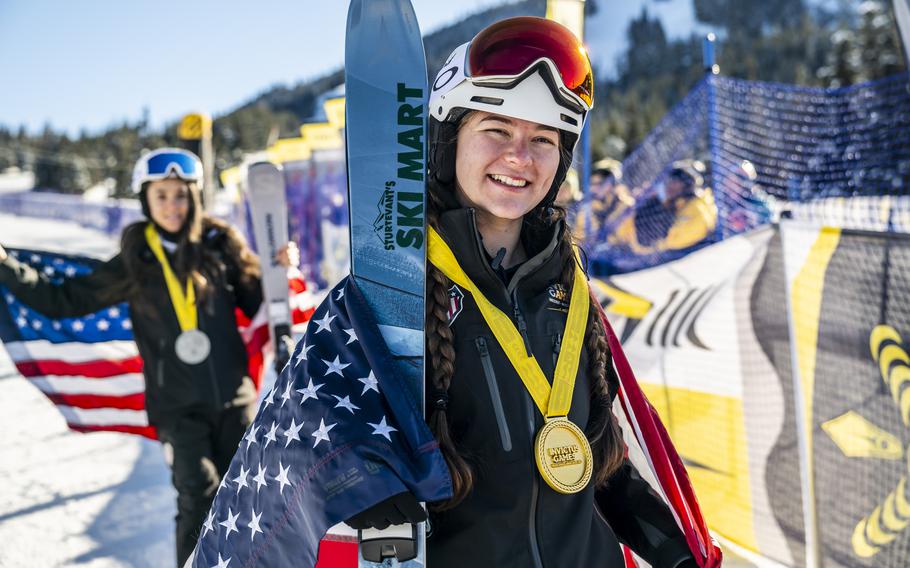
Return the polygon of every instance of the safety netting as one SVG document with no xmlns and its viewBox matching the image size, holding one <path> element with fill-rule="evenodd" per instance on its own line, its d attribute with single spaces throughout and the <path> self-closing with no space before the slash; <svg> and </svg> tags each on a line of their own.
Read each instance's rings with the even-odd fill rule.
<svg viewBox="0 0 910 568">
<path fill-rule="evenodd" d="M 855 229 L 907 232 L 910 222 L 908 183 L 910 176 L 910 77 L 903 75 L 838 89 L 813 88 L 751 81 L 708 75 L 666 116 L 635 151 L 622 163 L 621 172 L 602 183 L 594 183 L 582 210 L 585 221 L 585 243 L 595 274 L 604 275 L 633 271 L 677 259 L 704 246 L 785 217 Z"/>
</svg>

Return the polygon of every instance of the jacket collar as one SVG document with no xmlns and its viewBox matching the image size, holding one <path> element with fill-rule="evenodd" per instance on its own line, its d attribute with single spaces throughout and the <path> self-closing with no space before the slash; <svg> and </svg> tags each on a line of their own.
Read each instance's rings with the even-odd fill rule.
<svg viewBox="0 0 910 568">
<path fill-rule="evenodd" d="M 511 306 L 510 295 L 520 286 L 545 286 L 560 276 L 561 265 L 557 250 L 565 226 L 561 220 L 539 235 L 533 235 L 527 225 L 523 226 L 521 238 L 530 257 L 518 268 L 507 288 L 493 270 L 485 254 L 482 243 L 482 238 L 477 228 L 474 208 L 461 208 L 449 209 L 439 216 L 439 225 L 436 229 L 451 249 L 461 266 L 486 297 L 504 311 Z"/>
</svg>

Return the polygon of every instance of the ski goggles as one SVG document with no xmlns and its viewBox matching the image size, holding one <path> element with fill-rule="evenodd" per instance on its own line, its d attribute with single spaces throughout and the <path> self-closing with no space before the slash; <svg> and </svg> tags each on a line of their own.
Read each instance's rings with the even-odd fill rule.
<svg viewBox="0 0 910 568">
<path fill-rule="evenodd" d="M 540 65 L 546 66 L 554 77 L 562 83 L 562 87 L 583 103 L 584 111 L 590 110 L 593 105 L 593 91 L 594 85 L 592 68 L 585 47 L 571 31 L 554 21 L 535 17 L 517 17 L 501 21 L 486 28 L 471 41 L 466 59 L 466 69 L 468 77 L 481 80 L 488 78 L 492 80 L 510 77 L 522 77 Z"/>
<path fill-rule="evenodd" d="M 187 180 L 198 180 L 202 178 L 201 164 L 198 159 L 188 153 L 173 151 L 159 153 L 149 157 L 146 161 L 145 179 L 163 179 L 173 174 L 182 179 Z"/>
</svg>

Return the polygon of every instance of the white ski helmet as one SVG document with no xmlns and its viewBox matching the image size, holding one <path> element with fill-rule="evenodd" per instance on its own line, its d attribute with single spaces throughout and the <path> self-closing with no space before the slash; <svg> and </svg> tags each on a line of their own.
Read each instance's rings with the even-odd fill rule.
<svg viewBox="0 0 910 568">
<path fill-rule="evenodd" d="M 162 148 L 147 153 L 141 156 L 134 166 L 131 185 L 133 193 L 138 195 L 141 191 L 143 183 L 160 180 L 170 177 L 175 177 L 188 182 L 195 182 L 200 190 L 203 184 L 203 170 L 201 160 L 193 153 L 183 149 L 175 148 Z"/>
<path fill-rule="evenodd" d="M 455 175 L 455 141 L 458 125 L 469 110 L 480 110 L 554 127 L 559 130 L 563 154 L 551 189 L 543 201 L 543 206 L 552 203 L 571 163 L 571 156 L 588 114 L 593 106 L 593 75 L 590 61 L 584 46 L 570 30 L 555 21 L 534 17 L 514 17 L 492 24 L 477 34 L 471 41 L 456 48 L 438 73 L 431 87 L 429 102 L 429 139 L 428 166 L 433 177 L 441 183 L 452 183 Z"/>
</svg>

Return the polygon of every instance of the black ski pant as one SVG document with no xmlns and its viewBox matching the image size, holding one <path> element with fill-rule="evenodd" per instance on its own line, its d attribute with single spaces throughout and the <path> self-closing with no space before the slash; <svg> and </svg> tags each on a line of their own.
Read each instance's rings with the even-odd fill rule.
<svg viewBox="0 0 910 568">
<path fill-rule="evenodd" d="M 172 482 L 177 492 L 176 539 L 177 565 L 181 568 L 194 549 L 203 523 L 208 513 L 222 476 L 226 473 L 237 448 L 255 412 L 255 407 L 251 405 L 230 408 L 220 412 L 200 410 L 185 413 L 158 426 L 158 432 L 161 442 L 170 446 L 172 453 Z"/>
</svg>

